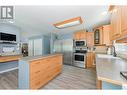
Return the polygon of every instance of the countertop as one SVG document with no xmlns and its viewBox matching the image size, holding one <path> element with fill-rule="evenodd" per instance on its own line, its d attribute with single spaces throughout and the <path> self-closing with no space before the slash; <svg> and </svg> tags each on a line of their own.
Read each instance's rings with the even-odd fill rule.
<svg viewBox="0 0 127 95">
<path fill-rule="evenodd" d="M 0 54 L 0 58 L 4 57 L 8 57 L 17 56 L 22 56 L 22 54 L 19 54 L 15 55 L 3 55 L 1 56 Z"/>
<path fill-rule="evenodd" d="M 24 57 L 19 60 L 26 61 L 32 61 L 44 58 L 50 57 L 58 55 L 63 55 L 59 53 L 52 53 L 54 54 L 50 54 L 38 56 L 34 56 Z"/>
<path fill-rule="evenodd" d="M 98 80 L 104 81 L 110 83 L 120 85 L 127 84 L 127 80 L 122 76 L 120 75 L 120 71 L 127 71 L 127 61 L 122 59 L 122 58 L 113 57 L 110 55 L 101 54 L 97 54 L 96 57 L 96 66 L 97 76 Z"/>
<path fill-rule="evenodd" d="M 19 55 L 12 55 L 4 56 L 0 56 L 0 62 L 6 62 L 18 60 L 23 57 L 22 56 L 21 54 Z"/>
</svg>

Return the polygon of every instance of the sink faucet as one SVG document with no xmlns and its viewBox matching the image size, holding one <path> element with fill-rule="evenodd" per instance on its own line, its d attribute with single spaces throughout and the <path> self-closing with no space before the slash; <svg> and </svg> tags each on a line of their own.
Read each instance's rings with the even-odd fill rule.
<svg viewBox="0 0 127 95">
<path fill-rule="evenodd" d="M 115 58 L 117 56 L 116 52 L 115 47 L 116 46 L 112 45 L 112 54 Z"/>
</svg>

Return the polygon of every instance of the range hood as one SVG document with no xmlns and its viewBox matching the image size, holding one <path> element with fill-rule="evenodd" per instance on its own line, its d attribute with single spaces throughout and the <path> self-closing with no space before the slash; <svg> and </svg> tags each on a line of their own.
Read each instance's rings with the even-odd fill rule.
<svg viewBox="0 0 127 95">
<path fill-rule="evenodd" d="M 59 29 L 65 28 L 73 26 L 82 24 L 83 21 L 82 21 L 81 17 L 78 17 L 74 18 L 67 20 L 54 24 L 55 27 Z"/>
</svg>

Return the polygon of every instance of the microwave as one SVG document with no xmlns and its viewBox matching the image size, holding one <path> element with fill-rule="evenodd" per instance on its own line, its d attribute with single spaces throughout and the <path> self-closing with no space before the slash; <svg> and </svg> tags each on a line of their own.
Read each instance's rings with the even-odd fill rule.
<svg viewBox="0 0 127 95">
<path fill-rule="evenodd" d="M 12 34 L 4 33 L 0 32 L 0 41 L 16 41 L 16 35 Z"/>
<path fill-rule="evenodd" d="M 79 41 L 75 40 L 74 43 L 75 46 L 78 47 L 86 46 L 86 40 L 77 40 Z"/>
</svg>

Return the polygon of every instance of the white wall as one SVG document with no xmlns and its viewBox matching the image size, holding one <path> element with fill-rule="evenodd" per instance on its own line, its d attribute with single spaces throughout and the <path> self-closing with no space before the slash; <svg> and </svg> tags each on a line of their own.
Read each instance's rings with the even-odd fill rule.
<svg viewBox="0 0 127 95">
<path fill-rule="evenodd" d="M 0 32 L 6 33 L 15 34 L 16 35 L 16 39 L 18 43 L 19 42 L 21 38 L 21 34 L 20 36 L 21 32 L 21 29 L 18 27 L 10 24 L 0 23 Z"/>
</svg>

